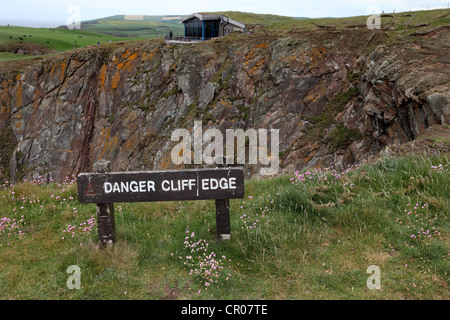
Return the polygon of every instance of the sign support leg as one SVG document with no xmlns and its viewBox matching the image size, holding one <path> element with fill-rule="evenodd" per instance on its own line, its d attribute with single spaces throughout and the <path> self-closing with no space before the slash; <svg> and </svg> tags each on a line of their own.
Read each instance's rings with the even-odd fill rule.
<svg viewBox="0 0 450 320">
<path fill-rule="evenodd" d="M 114 208 L 114 204 L 97 204 L 97 220 L 99 236 L 99 242 L 100 248 L 104 248 L 104 247 L 113 245 L 116 241 L 115 236 L 115 229 Z"/>
<path fill-rule="evenodd" d="M 215 199 L 216 214 L 216 218 L 217 238 L 219 241 L 224 240 L 230 240 L 231 236 L 230 217 L 230 210 L 229 199 Z M 226 157 L 222 156 L 223 163 L 222 163 L 217 166 L 222 168 L 226 166 Z"/>
<path fill-rule="evenodd" d="M 222 200 L 215 200 L 216 212 L 217 240 L 230 240 L 231 235 L 230 220 L 230 212 L 229 199 Z"/>
<path fill-rule="evenodd" d="M 96 212 L 97 216 L 97 221 L 99 236 L 99 247 L 102 249 L 108 246 L 112 246 L 116 242 L 115 231 L 114 203 L 102 204 L 104 203 L 98 203 Z M 100 160 L 94 164 L 93 168 L 95 173 L 105 173 L 110 171 L 110 161 Z"/>
</svg>

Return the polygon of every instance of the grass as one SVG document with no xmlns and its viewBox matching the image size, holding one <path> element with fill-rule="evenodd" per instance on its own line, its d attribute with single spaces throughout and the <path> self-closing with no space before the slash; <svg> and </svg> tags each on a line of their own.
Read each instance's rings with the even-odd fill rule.
<svg viewBox="0 0 450 320">
<path fill-rule="evenodd" d="M 351 87 L 346 91 L 341 91 L 336 94 L 331 101 L 328 102 L 320 115 L 315 117 L 303 116 L 304 120 L 307 120 L 314 124 L 314 127 L 307 131 L 305 135 L 301 137 L 297 143 L 303 146 L 312 141 L 322 141 L 331 145 L 333 152 L 340 148 L 346 147 L 359 137 L 361 136 L 358 130 L 345 127 L 343 124 L 338 123 L 336 128 L 329 133 L 326 138 L 324 135 L 324 131 L 337 121 L 334 118 L 338 113 L 342 111 L 347 103 L 358 95 L 359 91 L 357 87 Z"/>
<path fill-rule="evenodd" d="M 63 184 L 42 181 L 22 182 L 14 185 L 4 184 L 0 193 L 0 217 L 5 221 L 0 228 L 0 299 L 450 299 L 448 285 L 449 233 L 450 229 L 449 166 L 447 156 L 410 156 L 399 158 L 384 158 L 373 164 L 349 168 L 341 173 L 327 167 L 263 180 L 246 181 L 246 197 L 241 200 L 231 200 L 231 241 L 215 242 L 214 201 L 206 201 L 115 204 L 117 243 L 113 248 L 98 251 L 95 218 L 95 205 L 82 205 L 77 202 L 76 181 L 68 178 Z M 69 290 L 65 284 L 69 276 L 66 271 L 73 264 L 81 268 L 81 290 Z M 377 265 L 381 271 L 381 290 L 369 290 L 366 285 L 369 265 Z M 197 256 L 201 256 L 204 263 L 200 264 Z"/>
<path fill-rule="evenodd" d="M 408 12 L 390 13 L 382 14 L 381 19 L 382 29 L 386 31 L 393 27 L 394 30 L 398 31 L 402 30 L 408 32 L 412 30 L 416 31 L 421 29 L 434 28 L 443 25 L 449 25 L 449 9 L 436 9 L 438 10 L 416 11 Z M 305 30 L 314 30 L 324 28 L 333 29 L 345 29 L 359 27 L 366 28 L 366 23 L 369 15 L 359 16 L 341 18 L 326 18 L 300 19 L 288 21 L 281 21 L 272 25 L 273 29 L 285 30 L 299 27 Z"/>
<path fill-rule="evenodd" d="M 326 143 L 330 143 L 333 152 L 337 150 L 345 148 L 353 142 L 361 138 L 362 134 L 356 129 L 346 127 L 342 124 L 338 123 L 335 129 L 330 132 L 325 139 L 324 139 Z"/>
<path fill-rule="evenodd" d="M 142 37 L 130 37 L 126 38 L 81 30 L 77 30 L 45 28 L 36 28 L 9 26 L 0 26 L 0 71 L 6 71 L 19 72 L 36 61 L 42 59 L 50 54 L 67 51 L 92 45 L 96 45 L 99 43 L 106 45 L 110 45 L 110 40 L 113 45 L 119 43 L 124 44 L 124 40 L 131 42 L 142 40 Z M 32 54 L 15 54 L 19 48 Z"/>
<path fill-rule="evenodd" d="M 180 19 L 168 20 L 164 20 L 164 16 L 143 16 L 141 20 L 126 20 L 124 15 L 113 16 L 89 21 L 83 21 L 81 24 L 82 29 L 86 31 L 112 35 L 122 37 L 140 37 L 144 39 L 167 36 L 171 30 L 175 36 L 184 34 L 184 26 L 180 23 Z M 184 18 L 186 16 L 179 16 L 180 18 Z"/>
<path fill-rule="evenodd" d="M 211 14 L 224 15 L 236 21 L 246 24 L 260 24 L 271 25 L 276 23 L 280 23 L 293 22 L 298 20 L 297 18 L 285 16 L 276 15 L 268 14 L 258 14 L 246 12 L 232 11 L 224 11 L 220 12 L 204 13 L 207 14 Z"/>
<path fill-rule="evenodd" d="M 60 52 L 80 47 L 97 44 L 99 42 L 109 42 L 109 40 L 118 41 L 123 39 L 118 37 L 108 36 L 99 33 L 87 32 L 83 30 L 74 30 L 51 28 L 34 28 L 10 26 L 0 26 L 0 43 L 2 47 L 7 49 L 8 47 L 19 42 L 26 43 L 30 43 L 38 46 L 47 48 L 51 50 Z"/>
<path fill-rule="evenodd" d="M 28 55 L 22 55 L 9 52 L 0 52 L 0 62 L 6 61 L 10 61 L 25 58 L 30 56 Z"/>
</svg>

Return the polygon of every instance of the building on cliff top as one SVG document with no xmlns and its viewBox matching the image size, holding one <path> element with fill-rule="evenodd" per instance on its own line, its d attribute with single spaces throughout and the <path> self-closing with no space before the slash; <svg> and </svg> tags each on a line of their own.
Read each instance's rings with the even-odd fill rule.
<svg viewBox="0 0 450 320">
<path fill-rule="evenodd" d="M 190 15 L 181 21 L 184 25 L 184 39 L 202 40 L 202 41 L 217 37 L 224 36 L 229 34 L 234 31 L 243 32 L 246 30 L 246 25 L 241 23 L 222 15 L 208 15 L 199 13 L 195 13 Z"/>
</svg>

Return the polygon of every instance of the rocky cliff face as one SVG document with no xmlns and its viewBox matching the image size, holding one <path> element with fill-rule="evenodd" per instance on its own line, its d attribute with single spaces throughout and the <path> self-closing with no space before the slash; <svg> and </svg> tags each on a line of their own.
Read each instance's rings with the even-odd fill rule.
<svg viewBox="0 0 450 320">
<path fill-rule="evenodd" d="M 125 45 L 119 48 L 95 46 L 53 56 L 35 65 L 17 76 L 3 75 L 0 88 L 1 175 L 15 177 L 19 175 L 50 176 L 60 179 L 68 175 L 91 170 L 93 163 L 102 158 L 111 160 L 113 171 L 180 168 L 172 163 L 170 153 L 176 142 L 170 141 L 171 132 L 177 128 L 193 129 L 194 121 L 202 121 L 204 128 L 228 129 L 271 128 L 280 129 L 280 159 L 282 171 L 289 171 L 307 166 L 326 165 L 346 166 L 376 154 L 385 146 L 401 144 L 414 139 L 432 125 L 450 123 L 449 113 L 448 52 L 444 47 L 450 32 L 443 28 L 431 39 L 419 39 L 415 43 L 389 46 L 380 44 L 384 34 L 360 29 L 344 31 L 293 32 L 287 37 L 272 35 L 231 36 L 218 40 L 184 46 L 166 45 L 159 41 Z M 256 173 L 258 167 L 248 165 L 248 175 Z"/>
</svg>

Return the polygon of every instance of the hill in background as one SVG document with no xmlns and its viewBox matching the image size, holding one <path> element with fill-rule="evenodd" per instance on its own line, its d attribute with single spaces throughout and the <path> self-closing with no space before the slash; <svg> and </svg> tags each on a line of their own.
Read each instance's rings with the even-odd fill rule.
<svg viewBox="0 0 450 320">
<path fill-rule="evenodd" d="M 100 33 L 121 37 L 142 37 L 146 38 L 153 37 L 163 37 L 171 31 L 176 35 L 182 35 L 184 32 L 184 28 L 181 22 L 187 15 L 136 15 L 132 16 L 128 15 L 118 15 L 81 22 L 81 27 L 84 31 Z M 226 11 L 222 12 L 202 12 L 206 14 L 224 15 L 234 20 L 247 24 L 262 24 L 269 25 L 276 23 L 294 22 L 300 19 L 309 19 L 307 18 L 299 18 L 267 14 L 259 14 L 235 11 Z"/>
<path fill-rule="evenodd" d="M 19 71 L 41 56 L 88 46 L 113 42 L 132 41 L 156 38 L 162 38 L 171 31 L 175 36 L 184 34 L 184 28 L 181 22 L 186 16 L 180 15 L 145 15 L 139 16 L 118 15 L 81 22 L 81 30 L 69 30 L 66 25 L 55 28 L 36 28 L 16 26 L 0 26 L 0 71 Z M 288 23 L 294 23 L 300 19 L 306 19 L 264 14 L 259 14 L 231 11 L 217 12 L 213 14 L 222 14 L 246 24 L 261 24 L 268 25 Z"/>
<path fill-rule="evenodd" d="M 294 17 L 284 16 L 269 14 L 258 14 L 245 12 L 233 11 L 223 11 L 219 12 L 203 12 L 206 14 L 211 14 L 224 15 L 232 19 L 245 24 L 262 24 L 269 25 L 275 23 L 294 22 L 300 19 L 310 19 L 305 17 Z"/>
<path fill-rule="evenodd" d="M 152 16 L 148 15 L 136 16 L 118 15 L 107 17 L 81 22 L 81 30 L 69 30 L 65 25 L 57 28 L 36 28 L 13 26 L 0 26 L 0 71 L 19 71 L 45 55 L 88 46 L 112 42 L 118 45 L 124 41 L 136 41 L 163 37 L 172 31 L 175 36 L 184 34 L 184 30 L 180 20 L 186 17 L 182 15 Z M 213 12 L 208 14 L 223 14 L 234 20 L 247 24 L 263 25 L 266 31 L 276 32 L 277 36 L 287 35 L 301 31 L 324 30 L 345 30 L 359 28 L 365 29 L 367 16 L 363 16 L 344 18 L 330 18 L 312 19 L 301 17 L 294 17 L 233 11 Z M 417 34 L 425 34 L 440 26 L 449 25 L 448 10 L 434 10 L 389 14 L 383 15 L 383 28 L 391 42 L 414 40 Z"/>
<path fill-rule="evenodd" d="M 175 34 L 183 35 L 184 29 L 181 21 L 185 16 L 178 15 L 170 16 L 153 16 L 144 15 L 140 16 L 119 15 L 81 22 L 81 27 L 83 31 L 100 33 L 120 37 L 133 37 L 152 38 L 163 37 L 171 31 Z"/>
</svg>

